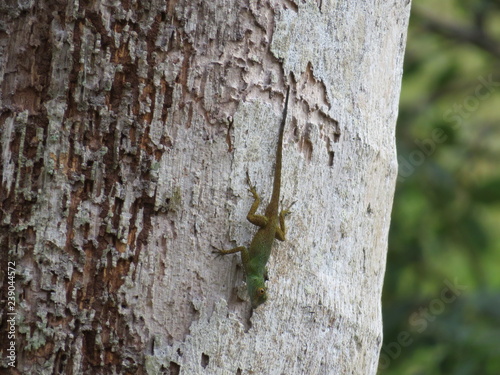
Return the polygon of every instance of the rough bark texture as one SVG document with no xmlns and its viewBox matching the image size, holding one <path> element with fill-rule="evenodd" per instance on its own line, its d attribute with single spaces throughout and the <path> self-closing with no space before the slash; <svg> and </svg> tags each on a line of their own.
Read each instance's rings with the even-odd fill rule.
<svg viewBox="0 0 500 375">
<path fill-rule="evenodd" d="M 10 368 L 5 358 L 6 330 L 7 261 L 16 262 L 16 368 L 14 374 L 375 374 L 382 335 L 380 302 L 394 184 L 397 171 L 394 138 L 409 2 L 316 1 L 158 0 L 32 1 L 4 1 L 0 7 L 1 243 L 2 315 L 1 327 L 2 366 Z M 293 84 L 285 136 L 282 192 L 284 203 L 297 202 L 288 221 L 288 241 L 276 244 L 269 265 L 269 300 L 251 315 L 244 291 L 239 256 L 215 259 L 212 248 L 248 244 L 255 228 L 244 219 L 252 201 L 245 184 L 245 170 L 249 172 L 266 204 L 271 190 L 275 148 L 285 85 Z"/>
</svg>

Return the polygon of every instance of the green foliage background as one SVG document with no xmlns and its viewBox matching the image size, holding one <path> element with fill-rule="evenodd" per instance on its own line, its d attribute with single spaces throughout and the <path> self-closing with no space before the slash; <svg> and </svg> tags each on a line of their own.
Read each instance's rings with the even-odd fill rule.
<svg viewBox="0 0 500 375">
<path fill-rule="evenodd" d="M 409 30 L 397 133 L 399 172 L 390 233 L 388 259 L 383 298 L 384 338 L 379 370 L 382 375 L 487 374 L 500 375 L 500 65 L 500 0 L 413 0 Z"/>
</svg>

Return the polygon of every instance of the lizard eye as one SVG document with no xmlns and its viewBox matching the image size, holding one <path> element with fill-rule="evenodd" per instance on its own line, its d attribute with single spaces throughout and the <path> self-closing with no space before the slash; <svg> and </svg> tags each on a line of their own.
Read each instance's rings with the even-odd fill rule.
<svg viewBox="0 0 500 375">
<path fill-rule="evenodd" d="M 265 294 L 265 290 L 264 288 L 260 288 L 257 290 L 257 294 L 259 295 L 263 295 Z"/>
</svg>

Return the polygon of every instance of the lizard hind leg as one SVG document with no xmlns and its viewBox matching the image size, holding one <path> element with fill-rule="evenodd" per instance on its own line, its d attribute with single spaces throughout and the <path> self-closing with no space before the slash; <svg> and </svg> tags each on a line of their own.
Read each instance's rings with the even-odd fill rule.
<svg viewBox="0 0 500 375">
<path fill-rule="evenodd" d="M 246 174 L 247 178 L 247 182 L 249 186 L 249 190 L 253 197 L 254 201 L 247 215 L 247 220 L 253 224 L 262 228 L 266 226 L 268 222 L 268 217 L 261 215 L 256 215 L 256 212 L 260 204 L 260 198 L 256 191 L 255 186 L 251 182 L 249 175 L 247 170 Z"/>
<path fill-rule="evenodd" d="M 296 203 L 295 201 L 289 205 L 287 209 L 282 210 L 279 215 L 279 226 L 277 226 L 275 235 L 275 239 L 279 240 L 280 241 L 285 241 L 286 232 L 285 217 L 289 214 L 291 213 L 291 207 Z"/>
<path fill-rule="evenodd" d="M 246 173 L 247 182 L 249 189 L 249 191 L 252 195 L 254 199 L 254 204 L 253 204 L 251 209 L 249 210 L 255 212 L 260 204 L 260 198 L 257 192 L 254 184 L 252 184 L 248 171 Z M 255 210 L 254 208 L 255 205 Z"/>
</svg>

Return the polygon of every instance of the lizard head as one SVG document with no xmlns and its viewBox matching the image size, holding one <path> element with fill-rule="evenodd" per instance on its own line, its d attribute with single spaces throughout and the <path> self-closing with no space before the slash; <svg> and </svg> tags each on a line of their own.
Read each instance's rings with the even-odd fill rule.
<svg viewBox="0 0 500 375">
<path fill-rule="evenodd" d="M 260 276 L 251 276 L 247 278 L 247 287 L 249 295 L 251 300 L 252 308 L 254 309 L 256 308 L 267 300 L 267 289 L 265 283 L 264 277 Z"/>
</svg>

